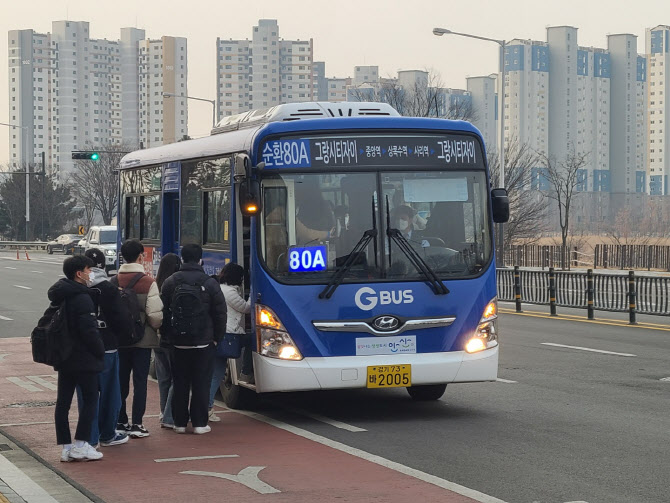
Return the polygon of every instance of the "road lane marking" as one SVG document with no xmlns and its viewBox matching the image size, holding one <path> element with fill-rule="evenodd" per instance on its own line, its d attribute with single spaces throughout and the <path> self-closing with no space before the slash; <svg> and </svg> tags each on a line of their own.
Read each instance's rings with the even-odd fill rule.
<svg viewBox="0 0 670 503">
<path fill-rule="evenodd" d="M 235 454 L 229 455 L 221 455 L 199 456 L 186 457 L 172 458 L 167 458 L 155 459 L 154 461 L 158 463 L 167 462 L 189 461 L 194 460 L 216 459 L 223 458 L 237 458 L 240 456 Z"/>
<path fill-rule="evenodd" d="M 57 374 L 50 374 L 48 375 L 44 375 L 26 376 L 26 378 L 37 384 L 42 386 L 48 389 L 53 391 L 57 391 L 57 384 L 53 382 L 50 382 L 44 378 L 50 378 L 57 382 Z"/>
<path fill-rule="evenodd" d="M 6 269 L 16 270 L 18 268 L 14 267 L 5 266 L 5 270 Z"/>
<path fill-rule="evenodd" d="M 24 426 L 41 425 L 50 424 L 54 424 L 54 421 L 43 421 L 39 422 L 34 422 L 14 423 L 10 423 L 0 424 L 0 427 L 5 427 Z"/>
<path fill-rule="evenodd" d="M 589 320 L 584 318 L 580 319 L 571 318 L 564 315 L 553 316 L 541 313 L 533 314 L 526 312 L 518 313 L 513 310 L 507 310 L 499 309 L 500 313 L 505 314 L 510 314 L 518 316 L 534 317 L 539 318 L 555 320 L 568 321 L 583 323 L 604 325 L 622 327 L 633 329 L 643 329 L 670 332 L 670 328 L 667 328 L 667 325 L 659 325 L 644 323 L 639 323 L 632 325 L 625 321 L 617 322 L 613 320 L 607 321 L 597 320 Z"/>
<path fill-rule="evenodd" d="M 635 357 L 638 355 L 632 354 L 615 352 L 582 347 L 566 345 L 553 343 L 540 343 L 543 345 L 558 347 L 579 350 L 607 354 L 619 356 L 630 357 Z"/>
<path fill-rule="evenodd" d="M 225 473 L 198 471 L 184 471 L 179 473 L 181 474 L 205 476 L 219 478 L 239 483 L 255 491 L 260 494 L 271 494 L 282 492 L 259 479 L 258 475 L 266 466 L 249 466 L 240 471 L 237 475 L 233 475 Z"/>
<path fill-rule="evenodd" d="M 517 381 L 510 380 L 499 378 L 496 379 L 497 382 L 508 383 L 517 383 Z"/>
<path fill-rule="evenodd" d="M 254 412 L 235 410 L 231 412 L 249 417 L 315 442 L 376 464 L 436 486 L 470 498 L 481 503 L 506 503 L 505 501 L 475 490 L 387 459 L 313 433 L 309 431 Z M 223 402 L 216 400 L 215 404 L 223 408 L 227 408 Z"/>
<path fill-rule="evenodd" d="M 0 362 L 2 362 L 2 361 L 5 357 L 9 356 L 10 353 L 2 353 L 4 354 L 0 354 Z"/>
<path fill-rule="evenodd" d="M 32 290 L 32 288 L 30 287 L 19 285 L 13 285 L 13 286 L 21 289 Z"/>
<path fill-rule="evenodd" d="M 661 378 L 660 381 L 665 382 L 670 382 L 670 377 L 664 377 L 666 378 Z"/>
<path fill-rule="evenodd" d="M 320 414 L 310 412 L 306 410 L 297 408 L 289 407 L 277 404 L 283 409 L 293 413 L 306 416 L 318 421 L 328 424 L 337 428 L 352 432 L 366 432 L 367 430 L 362 428 L 347 424 L 343 422 L 329 418 Z"/>
<path fill-rule="evenodd" d="M 606 323 L 610 322 L 623 325 L 621 326 L 628 326 L 630 323 L 626 320 L 621 319 L 621 320 L 614 319 L 598 318 L 593 320 L 589 320 L 583 315 L 579 315 L 562 313 L 556 316 L 551 316 L 544 312 L 540 311 L 529 310 L 522 313 L 517 313 L 515 309 L 507 308 L 500 308 L 499 311 L 506 314 L 528 314 L 530 313 L 545 316 L 549 316 L 552 318 L 562 318 L 575 319 L 576 321 L 601 322 Z M 668 324 L 659 324 L 647 322 L 640 323 L 637 323 L 649 327 L 662 327 L 667 328 Z M 622 314 L 627 314 L 627 311 L 617 311 Z M 652 316 L 651 314 L 646 316 Z"/>
<path fill-rule="evenodd" d="M 49 495 L 46 491 L 12 463 L 4 455 L 0 455 L 0 472 L 3 482 L 9 487 L 21 498 L 29 502 L 52 503 L 58 503 L 56 499 Z"/>
<path fill-rule="evenodd" d="M 8 381 L 28 391 L 33 392 L 40 392 L 44 390 L 28 382 L 24 381 L 18 377 L 5 377 Z"/>
<path fill-rule="evenodd" d="M 44 272 L 40 271 L 32 270 L 34 271 L 30 271 L 30 272 L 40 274 L 44 274 L 42 273 Z"/>
<path fill-rule="evenodd" d="M 9 321 L 13 321 L 13 319 L 3 316 L 0 315 L 0 320 Z"/>
</svg>

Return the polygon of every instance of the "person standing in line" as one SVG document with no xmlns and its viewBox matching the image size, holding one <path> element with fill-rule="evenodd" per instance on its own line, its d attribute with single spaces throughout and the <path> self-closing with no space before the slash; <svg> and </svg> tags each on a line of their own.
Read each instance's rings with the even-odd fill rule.
<svg viewBox="0 0 670 503">
<path fill-rule="evenodd" d="M 59 305 L 64 301 L 68 331 L 73 343 L 73 348 L 69 357 L 54 369 L 58 372 L 56 408 L 54 414 L 57 442 L 62 448 L 60 461 L 65 462 L 76 460 L 97 460 L 102 458 L 103 454 L 95 450 L 89 443 L 98 397 L 98 383 L 97 374 L 104 370 L 104 344 L 99 333 L 94 304 L 89 293 L 88 285 L 93 262 L 89 258 L 82 256 L 74 256 L 66 259 L 63 264 L 64 278 L 55 283 L 48 291 L 48 298 L 54 304 Z M 72 442 L 69 421 L 69 412 L 76 385 L 82 389 L 82 405 L 78 419 L 74 446 Z"/>
<path fill-rule="evenodd" d="M 210 385 L 212 378 L 215 349 L 214 344 L 222 340 L 226 326 L 226 302 L 217 281 L 206 274 L 202 266 L 202 248 L 196 244 L 185 244 L 181 252 L 183 264 L 180 271 L 169 277 L 163 284 L 161 293 L 164 309 L 163 322 L 161 333 L 168 338 L 173 347 L 171 351 L 171 361 L 173 376 L 173 390 L 172 411 L 176 433 L 185 433 L 189 415 L 196 435 L 211 432 L 208 422 L 208 402 Z M 189 393 L 192 394 L 189 407 Z"/>
<path fill-rule="evenodd" d="M 86 250 L 85 255 L 93 261 L 94 265 L 91 269 L 89 285 L 89 293 L 96 308 L 98 329 L 103 341 L 105 350 L 103 371 L 98 374 L 98 382 L 99 398 L 93 422 L 90 444 L 95 447 L 99 444 L 103 446 L 110 446 L 122 444 L 128 441 L 127 433 L 116 432 L 116 426 L 121 403 L 121 397 L 119 377 L 119 359 L 118 355 L 119 339 L 118 334 L 125 333 L 132 329 L 129 322 L 129 317 L 123 304 L 118 289 L 108 281 L 108 277 L 105 268 L 105 255 L 101 250 L 94 248 Z M 82 395 L 81 388 L 77 385 L 78 406 L 81 414 L 82 404 Z"/>
<path fill-rule="evenodd" d="M 143 263 L 144 247 L 138 239 L 131 239 L 124 242 L 121 248 L 121 253 L 125 263 L 120 266 L 117 278 L 119 288 L 123 289 L 134 283 L 131 289 L 135 292 L 140 309 L 140 314 L 145 330 L 143 338 L 137 343 L 132 346 L 119 348 L 119 369 L 121 393 L 122 398 L 118 421 L 117 430 L 127 433 L 130 437 L 139 438 L 149 436 L 149 431 L 143 426 L 143 417 L 146 410 L 147 386 L 151 355 L 151 350 L 158 347 L 158 339 L 156 331 L 161 325 L 163 314 L 161 301 L 158 288 L 154 279 L 146 275 Z M 133 381 L 132 425 L 129 421 L 126 408 L 126 401 L 129 394 L 131 372 Z"/>
<path fill-rule="evenodd" d="M 228 263 L 222 269 L 219 276 L 220 287 L 225 299 L 227 307 L 227 313 L 226 332 L 237 334 L 241 337 L 245 337 L 245 314 L 250 313 L 251 307 L 250 299 L 245 301 L 243 296 L 242 287 L 244 276 L 244 268 L 235 263 Z M 213 413 L 214 398 L 222 380 L 225 376 L 227 364 L 227 358 L 215 355 L 213 376 L 211 383 L 209 399 L 209 420 L 217 423 L 221 419 Z M 250 349 L 247 345 L 244 349 L 243 367 L 240 380 L 253 384 L 253 372 L 251 368 Z"/>
<path fill-rule="evenodd" d="M 164 428 L 174 428 L 174 422 L 172 414 L 173 380 L 170 362 L 170 350 L 171 346 L 167 334 L 163 334 L 159 329 L 159 347 L 154 349 L 156 374 L 159 386 L 160 404 L 160 425 Z M 160 292 L 166 279 L 181 269 L 181 260 L 178 255 L 171 253 L 167 253 L 161 259 L 156 278 L 156 282 Z"/>
</svg>

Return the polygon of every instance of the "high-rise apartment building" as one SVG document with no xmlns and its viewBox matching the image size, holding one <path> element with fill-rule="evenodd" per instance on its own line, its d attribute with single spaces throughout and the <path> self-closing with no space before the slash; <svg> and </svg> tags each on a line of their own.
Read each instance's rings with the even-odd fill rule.
<svg viewBox="0 0 670 503">
<path fill-rule="evenodd" d="M 654 195 L 670 195 L 670 158 L 667 154 L 667 149 L 670 144 L 670 129 L 667 124 L 670 117 L 670 105 L 668 101 L 670 94 L 670 81 L 668 74 L 668 68 L 670 68 L 670 25 L 660 25 L 646 30 L 647 76 L 647 102 L 648 166 L 649 194 Z"/>
<path fill-rule="evenodd" d="M 21 127 L 10 129 L 10 162 L 18 164 L 27 161 L 36 164 L 44 151 L 48 164 L 61 176 L 75 169 L 70 152 L 102 144 L 126 144 L 136 148 L 142 139 L 147 147 L 179 138 L 186 133 L 186 117 L 185 106 L 181 99 L 172 104 L 165 103 L 167 108 L 174 107 L 174 113 L 160 111 L 161 116 L 184 116 L 183 128 L 160 138 L 140 136 L 140 118 L 148 114 L 155 116 L 158 109 L 155 101 L 163 102 L 162 92 L 186 93 L 186 47 L 184 39 L 173 39 L 183 41 L 183 51 L 177 50 L 173 65 L 169 55 L 164 58 L 161 40 L 160 51 L 151 50 L 152 66 L 161 61 L 159 72 L 166 73 L 166 83 L 172 79 L 167 74 L 181 72 L 181 78 L 175 80 L 175 85 L 157 87 L 151 94 L 151 100 L 140 98 L 140 80 L 148 78 L 149 67 L 145 70 L 140 67 L 140 41 L 144 39 L 144 31 L 133 28 L 122 28 L 120 41 L 90 39 L 89 22 L 57 21 L 52 23 L 52 33 L 39 34 L 31 30 L 13 30 L 8 33 L 9 51 L 9 75 L 10 123 Z M 154 78 L 155 72 L 151 77 L 152 86 L 164 78 Z M 154 95 L 155 90 L 160 92 L 157 100 Z M 181 127 L 180 118 L 175 123 Z"/>
<path fill-rule="evenodd" d="M 636 193 L 636 186 L 638 135 L 637 128 L 639 124 L 637 111 L 638 99 L 638 69 L 637 36 L 630 34 L 608 35 L 608 48 L 611 58 L 612 66 L 611 70 L 610 143 L 610 161 L 611 193 Z"/>
<path fill-rule="evenodd" d="M 139 99 L 140 121 L 140 139 L 144 147 L 152 147 L 175 142 L 187 135 L 188 128 L 187 97 L 187 42 L 185 38 L 165 36 L 157 40 L 144 40 L 139 43 Z M 174 97 L 164 97 L 164 93 L 174 94 Z"/>
<path fill-rule="evenodd" d="M 353 81 L 352 85 L 356 86 L 364 84 L 373 84 L 379 82 L 379 70 L 378 66 L 356 66 L 354 69 L 354 74 Z"/>
<path fill-rule="evenodd" d="M 546 43 L 537 41 L 515 39 L 508 42 L 505 49 L 505 89 L 504 134 L 505 146 L 513 142 L 519 145 L 524 145 L 542 155 L 547 155 L 549 146 L 549 86 L 550 64 L 549 51 Z"/>
<path fill-rule="evenodd" d="M 229 40 L 217 39 L 217 101 L 219 118 L 243 112 L 250 109 L 266 108 L 283 103 L 306 101 L 313 101 L 316 97 L 313 61 L 313 40 L 284 40 L 279 38 L 279 27 L 276 20 L 262 18 L 253 29 L 252 40 Z"/>
<path fill-rule="evenodd" d="M 328 90 L 327 79 L 325 75 L 325 62 L 313 62 L 313 74 L 314 96 L 316 101 L 327 101 L 328 97 Z"/>
<path fill-rule="evenodd" d="M 496 76 L 480 76 L 467 78 L 467 88 L 472 98 L 472 108 L 473 114 L 471 122 L 481 132 L 486 146 L 487 152 L 494 152 L 498 150 L 497 137 L 497 80 Z"/>
</svg>

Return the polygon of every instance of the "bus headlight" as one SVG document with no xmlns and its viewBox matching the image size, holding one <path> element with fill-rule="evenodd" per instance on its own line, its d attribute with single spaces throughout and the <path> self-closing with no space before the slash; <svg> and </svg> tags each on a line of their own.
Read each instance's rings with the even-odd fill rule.
<svg viewBox="0 0 670 503">
<path fill-rule="evenodd" d="M 489 302 L 485 308 L 474 336 L 466 343 L 465 348 L 466 352 L 471 353 L 475 353 L 487 349 L 492 348 L 498 345 L 497 322 L 497 298 Z"/>
<path fill-rule="evenodd" d="M 287 360 L 302 360 L 302 356 L 296 345 L 275 313 L 269 308 L 258 303 L 256 306 L 256 323 L 258 347 L 259 354 L 264 356 Z"/>
</svg>

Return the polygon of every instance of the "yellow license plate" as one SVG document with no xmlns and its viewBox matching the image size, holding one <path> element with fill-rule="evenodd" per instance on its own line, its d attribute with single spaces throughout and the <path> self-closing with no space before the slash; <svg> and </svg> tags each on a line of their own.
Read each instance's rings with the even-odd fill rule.
<svg viewBox="0 0 670 503">
<path fill-rule="evenodd" d="M 404 364 L 400 365 L 367 366 L 367 388 L 386 388 L 411 386 L 411 364 Z"/>
</svg>

